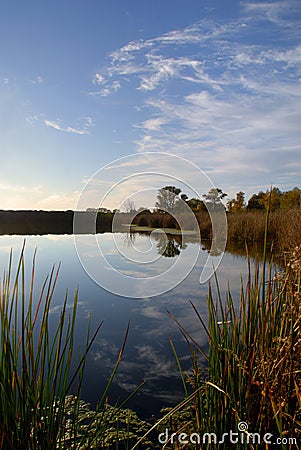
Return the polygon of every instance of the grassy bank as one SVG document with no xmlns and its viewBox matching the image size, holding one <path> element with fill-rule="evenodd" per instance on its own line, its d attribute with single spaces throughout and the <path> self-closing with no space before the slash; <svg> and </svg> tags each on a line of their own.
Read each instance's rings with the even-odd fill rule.
<svg viewBox="0 0 301 450">
<path fill-rule="evenodd" d="M 74 211 L 0 211 L 0 234 L 73 234 Z M 265 217 L 265 211 L 243 210 L 235 213 L 227 212 L 228 234 L 227 239 L 229 248 L 234 246 L 244 248 L 246 243 L 250 245 L 257 243 L 263 244 L 266 224 Z M 281 252 L 291 251 L 297 245 L 301 244 L 300 228 L 301 218 L 301 208 L 272 211 L 269 216 L 268 233 L 267 239 L 269 244 L 274 246 Z M 139 213 L 134 217 L 133 223 L 141 227 L 162 228 L 169 228 L 180 229 L 179 221 L 184 229 L 189 230 L 193 229 L 198 224 L 202 240 L 209 240 L 213 237 L 210 215 L 205 211 L 194 213 L 197 220 L 192 222 L 190 217 L 180 212 L 174 217 L 169 214 L 163 214 L 151 211 Z M 113 218 L 116 222 L 114 226 L 115 231 L 125 231 L 124 224 L 132 222 L 133 214 L 120 213 L 116 216 L 112 213 L 77 212 L 78 221 L 87 225 L 80 228 L 81 233 L 93 233 L 112 232 Z"/>
<path fill-rule="evenodd" d="M 243 211 L 236 213 L 227 213 L 228 235 L 227 239 L 229 247 L 234 245 L 245 248 L 245 244 L 250 244 L 259 243 L 263 245 L 265 235 L 266 223 L 266 215 L 265 211 Z M 269 213 L 268 226 L 267 241 L 269 245 L 273 245 L 281 252 L 291 251 L 297 245 L 301 244 L 300 224 L 301 222 L 301 208 L 277 211 Z M 175 228 L 180 228 L 176 218 L 168 214 L 152 213 L 142 213 L 135 216 L 134 223 L 140 226 Z M 211 220 L 209 214 L 205 211 L 195 214 L 199 227 L 202 239 L 209 240 L 212 238 L 212 233 Z M 191 220 L 187 217 L 177 214 L 187 230 L 191 228 Z"/>
<path fill-rule="evenodd" d="M 297 245 L 301 244 L 300 228 L 301 220 L 301 208 L 278 211 L 269 213 L 268 221 L 267 242 L 273 245 L 282 252 L 287 251 L 292 251 Z M 228 229 L 228 238 L 230 242 L 239 243 L 251 243 L 258 242 L 263 243 L 265 234 L 266 222 L 266 216 L 265 212 L 257 211 L 246 211 L 238 213 L 227 213 Z"/>
</svg>

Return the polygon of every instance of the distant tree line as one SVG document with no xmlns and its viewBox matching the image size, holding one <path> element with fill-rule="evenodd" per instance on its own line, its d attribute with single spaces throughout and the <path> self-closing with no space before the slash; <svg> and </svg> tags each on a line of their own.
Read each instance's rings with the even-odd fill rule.
<svg viewBox="0 0 301 450">
<path fill-rule="evenodd" d="M 245 194 L 241 191 L 236 194 L 236 198 L 232 199 L 227 202 L 227 210 L 230 212 L 237 212 L 245 210 L 265 210 L 268 204 L 271 212 L 281 210 L 299 208 L 301 204 L 301 190 L 297 187 L 287 191 L 282 192 L 278 187 L 274 187 L 265 192 L 261 191 L 251 196 L 247 203 L 245 201 Z"/>
<path fill-rule="evenodd" d="M 133 223 L 138 226 L 156 228 L 172 228 L 179 229 L 183 226 L 187 230 L 195 230 L 195 221 L 191 221 L 191 215 L 185 213 L 187 206 L 194 212 L 197 224 L 203 241 L 212 239 L 212 224 L 209 212 L 220 209 L 217 207 L 225 204 L 227 211 L 228 247 L 234 245 L 245 249 L 246 244 L 263 243 L 266 230 L 266 217 L 264 213 L 268 206 L 271 213 L 268 219 L 268 230 L 267 237 L 269 245 L 273 243 L 278 250 L 288 251 L 301 244 L 300 237 L 301 203 L 301 190 L 297 187 L 283 192 L 277 187 L 273 187 L 269 190 L 261 191 L 253 195 L 246 201 L 244 192 L 240 191 L 236 194 L 236 197 L 225 202 L 225 198 L 229 196 L 219 188 L 213 188 L 199 198 L 189 198 L 186 194 L 182 193 L 180 188 L 173 186 L 165 186 L 158 190 L 155 206 L 152 210 L 145 209 L 134 216 Z M 181 222 L 181 227 L 178 222 L 177 217 Z"/>
<path fill-rule="evenodd" d="M 222 204 L 223 199 L 229 195 L 219 188 L 211 188 L 208 193 L 201 195 L 202 199 L 194 197 L 190 198 L 177 187 L 169 185 L 159 188 L 153 211 L 160 214 L 173 214 L 187 211 L 187 205 L 194 213 L 206 212 L 215 208 Z M 270 190 L 262 191 L 252 195 L 247 202 L 245 199 L 245 194 L 242 190 L 236 193 L 236 197 L 227 201 L 226 206 L 227 211 L 233 213 L 252 210 L 265 210 L 268 204 L 271 212 L 281 210 L 299 208 L 301 204 L 301 190 L 297 187 L 287 191 L 282 191 L 277 187 L 272 187 Z M 95 212 L 107 214 L 124 213 L 139 214 L 151 214 L 151 209 L 139 206 L 137 209 L 132 199 L 126 199 L 122 205 L 120 210 L 118 209 L 111 210 L 106 208 L 88 208 L 87 212 Z"/>
<path fill-rule="evenodd" d="M 232 212 L 237 212 L 245 210 L 265 210 L 269 203 L 270 211 L 299 208 L 301 204 L 301 190 L 297 187 L 287 191 L 282 191 L 277 187 L 272 187 L 270 190 L 262 191 L 252 195 L 248 201 L 245 200 L 245 193 L 240 191 L 236 194 L 236 198 L 228 200 L 226 204 L 227 211 Z M 158 190 L 157 200 L 155 207 L 157 212 L 180 212 L 183 208 L 183 201 L 187 204 L 193 212 L 207 211 L 209 205 L 213 210 L 215 206 L 220 205 L 223 199 L 228 196 L 221 188 L 211 188 L 208 193 L 202 195 L 202 199 L 196 198 L 190 198 L 185 194 L 181 194 L 181 189 L 174 186 L 166 186 Z"/>
<path fill-rule="evenodd" d="M 166 186 L 158 190 L 157 201 L 155 204 L 156 211 L 160 213 L 168 213 L 185 212 L 187 206 L 194 212 L 199 213 L 197 212 L 207 211 L 209 206 L 213 209 L 218 206 L 222 203 L 222 199 L 228 195 L 221 190 L 223 189 L 215 188 L 210 189 L 208 193 L 203 195 L 203 200 L 194 197 L 189 199 L 186 194 L 182 193 L 180 196 L 181 189 L 174 186 Z"/>
<path fill-rule="evenodd" d="M 297 187 L 287 191 L 282 191 L 277 187 L 272 187 L 270 190 L 260 191 L 257 194 L 253 194 L 247 202 L 245 200 L 245 193 L 240 191 L 236 194 L 236 198 L 228 200 L 226 204 L 227 211 L 232 212 L 236 212 L 250 210 L 265 210 L 268 205 L 271 211 L 299 208 L 301 204 L 301 190 Z M 193 212 L 207 211 L 209 205 L 213 210 L 215 206 L 220 205 L 223 199 L 228 196 L 221 188 L 211 188 L 208 193 L 202 195 L 203 200 L 196 198 L 190 198 L 185 194 L 180 194 L 182 189 L 172 186 L 166 186 L 158 190 L 157 201 L 155 205 L 157 212 L 181 212 L 183 209 L 183 202 L 187 204 Z"/>
</svg>

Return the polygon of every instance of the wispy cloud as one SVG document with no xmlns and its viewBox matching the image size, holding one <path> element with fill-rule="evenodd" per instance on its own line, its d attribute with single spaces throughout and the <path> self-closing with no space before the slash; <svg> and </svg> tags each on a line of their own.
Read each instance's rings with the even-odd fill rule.
<svg viewBox="0 0 301 450">
<path fill-rule="evenodd" d="M 55 130 L 72 134 L 81 135 L 85 135 L 89 134 L 89 128 L 94 127 L 94 122 L 93 118 L 89 116 L 78 119 L 80 126 L 76 127 L 71 126 L 67 126 L 63 124 L 62 120 L 59 119 L 53 120 L 48 119 L 44 114 L 39 114 L 35 115 L 27 116 L 27 121 L 32 125 L 35 123 L 39 123 Z"/>
<path fill-rule="evenodd" d="M 109 55 L 109 63 L 94 76 L 102 90 L 99 95 L 110 95 L 114 90 L 114 82 L 120 91 L 124 85 L 143 94 L 143 116 L 151 116 L 133 125 L 141 132 L 136 142 L 138 151 L 163 151 L 176 153 L 185 156 L 209 171 L 211 175 L 230 185 L 234 177 L 238 182 L 257 183 L 262 174 L 272 173 L 276 179 L 287 179 L 291 169 L 291 164 L 300 152 L 301 96 L 301 57 L 300 36 L 300 3 L 294 0 L 271 2 L 242 2 L 240 14 L 237 19 L 228 21 L 203 20 L 185 28 L 169 32 L 151 39 L 130 42 Z M 271 156 L 277 151 L 277 159 Z"/>
<path fill-rule="evenodd" d="M 86 128 L 87 128 L 91 127 L 95 125 L 94 120 L 92 117 L 88 116 L 87 117 L 83 117 L 82 120 L 84 121 L 84 125 L 82 125 Z"/>
<path fill-rule="evenodd" d="M 12 184 L 0 182 L 0 191 L 8 192 L 12 193 L 25 193 L 23 194 L 35 192 L 40 192 L 42 188 L 40 185 L 32 186 L 28 186 Z"/>
<path fill-rule="evenodd" d="M 251 18 L 256 19 L 262 20 L 263 18 L 275 23 L 287 27 L 291 27 L 291 20 L 287 20 L 288 14 L 294 14 L 299 11 L 300 13 L 300 5 L 298 0 L 292 0 L 288 1 L 280 1 L 246 2 L 241 3 L 246 12 L 250 14 Z"/>
<path fill-rule="evenodd" d="M 51 210 L 55 209 L 60 210 L 71 209 L 75 209 L 78 199 L 79 191 L 49 193 L 49 189 L 44 186 L 31 184 L 32 185 L 25 185 L 2 182 L 0 182 L 0 193 L 2 200 L 1 207 L 4 209 L 34 209 L 41 210 L 39 209 Z"/>
<path fill-rule="evenodd" d="M 94 83 L 92 84 L 98 85 L 102 84 L 105 80 L 105 79 L 101 74 L 97 73 L 96 73 L 94 77 L 92 82 Z"/>
<path fill-rule="evenodd" d="M 104 83 L 103 87 L 100 90 L 89 92 L 89 95 L 99 95 L 103 97 L 105 97 L 119 90 L 121 86 L 120 82 L 118 81 L 114 81 L 112 84 Z M 100 82 L 96 84 L 100 84 L 103 82 Z"/>
<path fill-rule="evenodd" d="M 158 117 L 156 118 L 152 118 L 145 121 L 139 125 L 136 125 L 137 128 L 141 128 L 145 130 L 153 131 L 157 131 L 161 129 L 161 127 L 167 123 L 168 123 L 168 120 L 166 118 Z"/>
<path fill-rule="evenodd" d="M 42 76 L 39 76 L 35 77 L 36 78 L 30 80 L 30 82 L 34 85 L 39 85 L 45 82 L 45 80 Z"/>
<path fill-rule="evenodd" d="M 47 127 L 53 128 L 59 131 L 63 131 L 69 133 L 75 134 L 82 135 L 88 134 L 87 130 L 83 129 L 77 129 L 73 127 L 69 126 L 65 127 L 59 124 L 61 123 L 54 121 L 53 121 L 46 119 L 45 118 L 44 123 Z"/>
<path fill-rule="evenodd" d="M 71 209 L 75 209 L 78 200 L 79 192 L 75 191 L 70 193 L 64 193 L 60 192 L 51 194 L 43 193 L 43 196 L 36 200 L 36 208 L 39 209 L 49 210 L 53 209 L 60 210 Z"/>
<path fill-rule="evenodd" d="M 210 76 L 204 71 L 202 58 L 198 59 L 186 56 L 172 57 L 165 55 L 169 48 L 174 46 L 183 47 L 190 45 L 206 46 L 209 40 L 214 41 L 224 34 L 228 34 L 238 32 L 243 25 L 235 23 L 229 23 L 218 26 L 214 23 L 206 20 L 181 30 L 175 30 L 155 38 L 143 41 L 143 40 L 130 42 L 109 55 L 109 64 L 101 70 L 95 73 L 92 83 L 97 86 L 101 86 L 100 90 L 90 92 L 90 94 L 95 95 L 107 96 L 121 88 L 123 83 L 128 80 L 129 76 L 134 77 L 138 82 L 137 89 L 148 91 L 152 91 L 158 87 L 163 83 L 173 78 L 181 79 L 196 83 L 207 82 L 212 82 L 212 86 L 216 88 L 221 81 L 211 80 Z"/>
</svg>

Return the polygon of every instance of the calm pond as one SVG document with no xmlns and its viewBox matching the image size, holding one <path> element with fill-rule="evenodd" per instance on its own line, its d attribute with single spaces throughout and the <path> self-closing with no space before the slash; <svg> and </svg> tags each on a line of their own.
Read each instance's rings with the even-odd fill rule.
<svg viewBox="0 0 301 450">
<path fill-rule="evenodd" d="M 82 398 L 94 406 L 101 395 L 102 390 L 109 377 L 119 352 L 129 320 L 130 330 L 123 359 L 109 395 L 109 402 L 113 403 L 118 399 L 125 399 L 142 380 L 147 380 L 145 384 L 128 405 L 146 418 L 158 413 L 162 406 L 174 405 L 184 397 L 177 366 L 170 345 L 168 337 L 172 338 L 184 368 L 189 369 L 190 361 L 188 348 L 177 326 L 168 313 L 169 310 L 206 350 L 207 346 L 207 339 L 189 302 L 193 301 L 206 323 L 207 317 L 206 297 L 209 283 L 200 284 L 200 275 L 209 253 L 200 244 L 192 239 L 183 246 L 174 238 L 163 245 L 161 237 L 157 235 L 142 235 L 137 233 L 134 237 L 123 233 L 106 233 L 97 235 L 98 252 L 93 246 L 89 253 L 81 249 L 81 258 L 86 257 L 85 270 L 78 256 L 78 244 L 72 235 L 16 236 L 0 236 L 0 269 L 1 277 L 8 264 L 10 250 L 13 249 L 13 264 L 15 268 L 24 239 L 26 238 L 25 260 L 27 273 L 29 278 L 34 251 L 37 249 L 35 294 L 38 298 L 40 288 L 45 278 L 50 272 L 53 265 L 57 266 L 61 263 L 59 278 L 51 311 L 53 321 L 58 320 L 61 306 L 67 289 L 71 305 L 74 292 L 79 286 L 79 297 L 76 338 L 76 348 L 84 347 L 88 318 L 91 313 L 93 331 L 100 321 L 104 322 L 88 357 L 82 394 Z M 232 293 L 238 295 L 241 276 L 245 276 L 247 269 L 247 263 L 244 257 L 225 252 L 217 271 L 221 291 L 225 293 L 229 280 Z M 143 273 L 167 274 L 169 269 L 176 261 L 178 266 L 174 272 L 178 278 L 171 287 L 168 275 L 155 278 L 156 288 L 159 295 L 151 296 L 150 286 L 143 278 Z M 114 286 L 114 279 L 110 282 L 110 274 L 116 269 L 123 270 L 128 277 L 130 272 L 137 275 L 130 284 L 132 290 L 125 286 L 124 290 L 125 296 L 117 295 L 122 293 L 122 286 Z M 110 292 L 91 279 L 87 272 L 87 266 L 91 263 L 89 274 L 96 267 L 99 280 L 103 280 L 105 285 L 111 287 Z M 134 252 L 141 255 L 149 252 L 150 258 L 146 266 L 139 258 L 135 263 L 132 253 Z M 99 264 L 99 250 L 110 264 Z M 144 286 L 147 295 L 143 297 Z"/>
</svg>

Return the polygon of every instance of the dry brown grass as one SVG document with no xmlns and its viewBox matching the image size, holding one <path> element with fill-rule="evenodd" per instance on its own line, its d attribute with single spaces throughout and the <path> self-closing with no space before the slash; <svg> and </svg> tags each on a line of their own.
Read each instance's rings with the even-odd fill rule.
<svg viewBox="0 0 301 450">
<path fill-rule="evenodd" d="M 273 442 L 279 437 L 283 440 L 279 448 L 301 449 L 301 303 L 300 289 L 301 247 L 297 247 L 288 257 L 288 261 L 282 272 L 275 275 L 273 267 L 264 263 L 253 268 L 248 263 L 249 273 L 247 282 L 241 284 L 240 298 L 233 297 L 229 288 L 226 297 L 222 297 L 220 291 L 209 286 L 208 301 L 208 325 L 203 319 L 196 306 L 191 303 L 201 327 L 205 329 L 209 342 L 209 352 L 202 347 L 171 313 L 188 343 L 191 356 L 191 371 L 187 374 L 183 370 L 174 346 L 173 349 L 185 387 L 186 397 L 185 405 L 168 412 L 167 421 L 163 422 L 163 431 L 166 427 L 177 436 L 184 432 L 188 435 L 196 434 L 202 437 L 206 431 L 212 430 L 219 438 L 231 430 L 236 432 L 238 448 L 243 449 L 267 448 L 263 442 L 262 437 L 267 433 L 273 436 Z M 184 447 L 177 446 L 177 442 L 168 448 L 176 450 L 180 448 L 192 449 L 232 448 L 227 439 L 223 442 L 209 439 L 199 447 L 189 444 Z M 192 402 L 190 393 L 192 388 L 195 395 Z M 240 424 L 247 433 L 237 433 L 241 430 Z M 261 436 L 261 443 L 257 440 Z"/>
<path fill-rule="evenodd" d="M 301 209 L 292 209 L 269 213 L 269 217 L 267 241 L 268 245 L 273 246 L 282 252 L 292 251 L 296 246 L 301 245 Z M 227 213 L 228 233 L 228 243 L 230 246 L 245 247 L 246 244 L 250 245 L 256 243 L 260 245 L 264 242 L 266 218 L 266 213 L 262 211 L 244 211 L 237 213 Z M 180 228 L 179 221 L 185 229 L 192 229 L 195 227 L 190 218 L 179 214 L 178 221 L 173 217 L 168 214 L 151 213 L 147 214 L 142 213 L 136 216 L 134 223 L 141 226 L 157 227 Z M 210 217 L 207 212 L 196 213 L 196 218 L 199 225 L 200 233 L 203 240 L 212 239 L 212 229 Z"/>
</svg>

